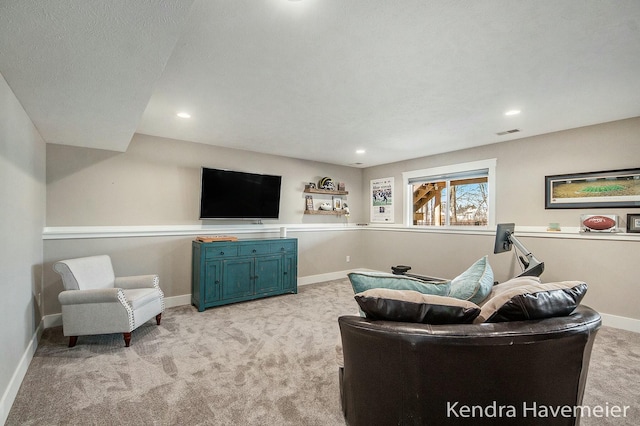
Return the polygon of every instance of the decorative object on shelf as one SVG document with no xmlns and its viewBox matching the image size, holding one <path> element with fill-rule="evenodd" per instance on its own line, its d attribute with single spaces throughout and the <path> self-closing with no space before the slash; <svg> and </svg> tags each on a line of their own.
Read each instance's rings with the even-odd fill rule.
<svg viewBox="0 0 640 426">
<path fill-rule="evenodd" d="M 306 197 L 305 195 L 305 202 L 306 202 L 305 206 L 305 210 L 309 211 L 312 210 L 313 210 L 313 198 L 311 195 L 307 195 Z"/>
<path fill-rule="evenodd" d="M 345 203 L 343 203 L 343 211 L 345 216 L 348 217 L 350 216 L 350 211 L 348 205 Z"/>
<path fill-rule="evenodd" d="M 336 188 L 340 191 L 345 191 L 345 183 L 343 182 L 339 182 L 338 184 L 338 188 Z"/>
<path fill-rule="evenodd" d="M 333 210 L 342 210 L 342 198 L 340 197 L 333 196 L 332 199 L 333 206 Z"/>
<path fill-rule="evenodd" d="M 626 228 L 627 232 L 632 233 L 640 233 L 640 214 L 627 214 L 627 224 Z"/>
<path fill-rule="evenodd" d="M 558 223 L 549 223 L 549 225 L 547 229 L 547 231 L 555 232 L 559 232 L 561 231 L 560 224 Z"/>
<path fill-rule="evenodd" d="M 319 182 L 319 187 L 320 189 L 329 190 L 336 190 L 335 184 L 334 183 L 332 179 L 328 177 L 323 177 Z"/>
<path fill-rule="evenodd" d="M 216 235 L 214 236 L 200 236 L 196 237 L 196 241 L 204 242 L 225 241 L 236 241 L 239 239 L 238 238 L 234 236 L 220 235 Z"/>
<path fill-rule="evenodd" d="M 337 216 L 348 215 L 344 208 L 345 204 L 341 197 L 339 197 L 342 208 L 334 208 L 333 198 L 336 196 L 344 196 L 348 195 L 348 191 L 344 190 L 336 190 L 331 178 L 325 177 L 319 181 L 319 186 L 323 186 L 326 188 L 319 188 L 307 183 L 303 192 L 307 194 L 317 194 L 321 198 L 328 198 L 330 195 L 333 201 L 329 202 L 323 202 L 318 208 L 314 210 L 313 201 L 308 201 L 311 196 L 304 196 L 307 200 L 307 206 L 304 211 L 304 214 L 309 215 L 332 215 Z M 325 189 L 328 187 L 333 187 L 335 189 Z M 331 181 L 330 185 L 327 180 Z"/>
<path fill-rule="evenodd" d="M 640 168 L 628 169 L 583 173 L 545 176 L 545 209 L 580 208 L 598 208 L 603 207 L 607 208 L 622 207 L 640 207 Z"/>
<path fill-rule="evenodd" d="M 618 215 L 595 215 L 583 214 L 580 218 L 580 232 L 618 232 Z"/>
<path fill-rule="evenodd" d="M 316 189 L 316 184 L 313 182 L 309 182 L 309 183 L 305 185 L 305 189 Z"/>
</svg>

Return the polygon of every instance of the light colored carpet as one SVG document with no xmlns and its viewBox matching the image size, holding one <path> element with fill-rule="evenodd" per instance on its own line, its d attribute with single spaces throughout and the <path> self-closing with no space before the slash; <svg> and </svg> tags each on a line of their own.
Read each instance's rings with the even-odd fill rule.
<svg viewBox="0 0 640 426">
<path fill-rule="evenodd" d="M 68 348 L 61 327 L 46 329 L 8 417 L 6 425 L 108 425 L 125 424 L 148 425 L 345 425 L 340 408 L 337 370 L 334 347 L 339 337 L 337 316 L 357 313 L 352 288 L 346 279 L 299 287 L 298 295 L 287 295 L 210 309 L 202 313 L 190 306 L 167 309 L 159 327 L 151 321 L 132 333 L 131 348 L 124 348 L 121 335 L 81 336 L 75 348 Z M 583 419 L 582 425 L 640 425 L 640 335 L 605 327 L 599 332 L 594 349 L 584 403 L 591 405 L 631 405 L 628 418 Z"/>
</svg>

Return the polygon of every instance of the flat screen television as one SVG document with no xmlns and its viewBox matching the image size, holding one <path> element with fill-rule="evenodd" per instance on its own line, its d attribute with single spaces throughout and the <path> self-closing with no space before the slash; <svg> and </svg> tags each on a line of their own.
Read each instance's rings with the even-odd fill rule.
<svg viewBox="0 0 640 426">
<path fill-rule="evenodd" d="M 279 215 L 281 184 L 281 176 L 240 172 L 202 167 L 201 179 L 200 219 L 277 219 Z"/>
</svg>

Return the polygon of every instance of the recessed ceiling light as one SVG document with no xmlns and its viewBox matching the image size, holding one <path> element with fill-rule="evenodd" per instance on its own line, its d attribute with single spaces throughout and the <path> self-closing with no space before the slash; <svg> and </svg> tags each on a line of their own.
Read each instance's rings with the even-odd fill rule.
<svg viewBox="0 0 640 426">
<path fill-rule="evenodd" d="M 356 149 L 356 154 L 364 154 L 366 151 L 363 149 L 358 149 L 357 151 Z"/>
<path fill-rule="evenodd" d="M 191 115 L 189 113 L 183 112 L 178 112 L 176 115 L 181 118 L 191 118 Z"/>
<path fill-rule="evenodd" d="M 510 111 L 506 111 L 505 114 L 507 116 L 517 115 L 521 113 L 521 111 L 519 110 L 508 110 Z"/>
</svg>

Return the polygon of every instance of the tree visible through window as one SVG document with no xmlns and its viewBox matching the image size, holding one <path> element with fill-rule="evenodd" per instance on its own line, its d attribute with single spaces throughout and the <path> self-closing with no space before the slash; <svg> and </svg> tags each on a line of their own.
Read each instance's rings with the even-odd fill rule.
<svg viewBox="0 0 640 426">
<path fill-rule="evenodd" d="M 405 216 L 404 223 L 408 226 L 466 226 L 491 227 L 495 225 L 495 182 L 496 158 L 471 162 L 420 170 L 416 170 L 402 173 L 405 186 Z"/>
<path fill-rule="evenodd" d="M 412 184 L 413 192 L 413 224 L 431 226 L 454 225 L 484 226 L 488 225 L 488 179 L 486 175 L 472 178 L 453 179 L 414 183 Z"/>
</svg>

